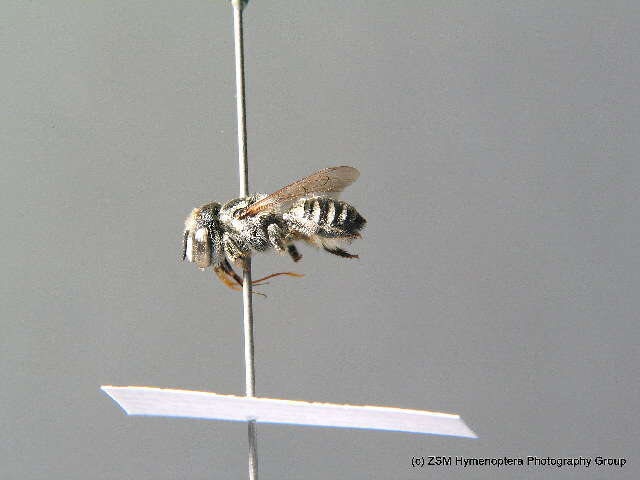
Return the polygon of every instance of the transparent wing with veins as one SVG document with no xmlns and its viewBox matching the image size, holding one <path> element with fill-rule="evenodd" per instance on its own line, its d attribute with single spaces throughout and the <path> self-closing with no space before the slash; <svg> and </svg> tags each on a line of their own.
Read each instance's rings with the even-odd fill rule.
<svg viewBox="0 0 640 480">
<path fill-rule="evenodd" d="M 303 197 L 324 193 L 331 194 L 335 194 L 342 191 L 359 177 L 359 171 L 353 167 L 347 166 L 339 166 L 337 167 L 330 167 L 316 172 L 311 175 L 286 186 L 251 205 L 239 214 L 239 218 L 243 218 L 254 215 L 267 210 L 276 210 L 280 208 L 284 205 Z"/>
</svg>

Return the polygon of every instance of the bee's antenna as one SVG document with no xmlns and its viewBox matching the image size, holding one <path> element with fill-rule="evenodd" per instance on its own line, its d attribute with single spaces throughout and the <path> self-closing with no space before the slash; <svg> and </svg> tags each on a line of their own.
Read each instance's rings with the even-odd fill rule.
<svg viewBox="0 0 640 480">
<path fill-rule="evenodd" d="M 277 272 L 279 273 L 274 273 L 253 281 L 253 286 L 260 285 L 265 285 L 269 283 L 264 283 L 264 279 L 265 280 L 278 276 L 285 275 L 293 277 L 301 278 L 304 277 L 304 274 L 299 274 L 292 272 Z"/>
<path fill-rule="evenodd" d="M 249 194 L 247 144 L 244 59 L 243 32 L 243 10 L 249 0 L 231 0 L 234 17 L 234 33 L 237 111 L 237 126 L 239 165 L 240 197 L 247 197 Z M 254 334 L 252 301 L 251 258 L 247 258 L 243 270 L 243 307 L 244 329 L 245 367 L 246 393 L 247 398 L 255 396 L 254 341 Z M 258 480 L 257 436 L 255 420 L 249 420 L 248 425 L 249 447 L 249 480 Z"/>
</svg>

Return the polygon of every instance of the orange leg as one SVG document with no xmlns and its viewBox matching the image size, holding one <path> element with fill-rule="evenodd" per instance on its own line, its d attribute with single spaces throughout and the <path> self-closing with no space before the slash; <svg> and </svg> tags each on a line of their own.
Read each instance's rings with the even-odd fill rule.
<svg viewBox="0 0 640 480">
<path fill-rule="evenodd" d="M 221 266 L 214 267 L 214 271 L 222 283 L 231 289 L 237 291 L 241 289 L 238 285 L 238 280 L 234 277 Z M 239 282 L 240 286 L 243 282 Z"/>
<path fill-rule="evenodd" d="M 221 265 L 214 267 L 214 271 L 222 283 L 233 290 L 238 291 L 242 289 L 243 281 L 241 277 L 235 272 L 228 262 L 221 263 Z M 284 275 L 296 277 L 303 277 L 304 275 L 291 272 L 278 272 L 280 273 L 275 273 L 256 280 L 252 281 L 253 286 L 265 285 L 264 281 L 277 276 Z M 265 296 L 259 292 L 254 292 L 254 293 Z"/>
</svg>

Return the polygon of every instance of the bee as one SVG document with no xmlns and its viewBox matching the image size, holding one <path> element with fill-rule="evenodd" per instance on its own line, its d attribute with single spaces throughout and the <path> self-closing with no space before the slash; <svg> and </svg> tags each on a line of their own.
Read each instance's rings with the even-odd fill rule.
<svg viewBox="0 0 640 480">
<path fill-rule="evenodd" d="M 254 252 L 264 252 L 272 249 L 283 255 L 289 255 L 295 263 L 302 258 L 294 243 L 302 241 L 340 257 L 352 259 L 359 257 L 341 248 L 361 237 L 360 232 L 367 222 L 353 206 L 343 201 L 337 200 L 336 196 L 359 177 L 358 169 L 347 166 L 324 168 L 269 195 L 259 193 L 231 200 L 224 204 L 211 202 L 194 209 L 185 221 L 182 250 L 182 259 L 196 264 L 201 270 L 211 266 L 221 282 L 234 290 L 242 286 L 242 278 L 234 270 L 231 264 L 246 270 L 246 262 Z M 289 272 L 282 272 L 252 282 L 255 284 L 273 276 L 284 274 L 298 276 Z"/>
</svg>

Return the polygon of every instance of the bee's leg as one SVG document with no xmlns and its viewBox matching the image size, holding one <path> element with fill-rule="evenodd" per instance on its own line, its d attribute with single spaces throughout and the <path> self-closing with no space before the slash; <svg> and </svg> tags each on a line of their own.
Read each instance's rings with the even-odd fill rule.
<svg viewBox="0 0 640 480">
<path fill-rule="evenodd" d="M 224 249 L 226 254 L 233 263 L 241 268 L 245 269 L 245 258 L 249 256 L 251 252 L 242 250 L 237 244 L 226 232 L 223 237 L 223 243 Z"/>
<path fill-rule="evenodd" d="M 236 278 L 222 265 L 214 265 L 214 271 L 222 283 L 233 290 L 240 290 L 240 288 L 237 284 L 238 282 L 238 278 Z M 237 273 L 236 275 L 234 271 L 233 274 L 237 277 Z M 242 282 L 239 283 L 242 285 Z"/>
<path fill-rule="evenodd" d="M 238 275 L 229 263 L 227 259 L 225 258 L 222 263 L 222 265 L 226 274 L 233 278 L 234 282 L 235 281 L 241 288 L 243 284 L 243 279 Z"/>
<path fill-rule="evenodd" d="M 338 247 L 332 246 L 333 247 L 328 247 L 324 245 L 323 244 L 323 249 L 328 252 L 341 257 L 346 258 L 360 258 L 358 257 L 360 256 L 351 254 L 344 250 Z"/>
<path fill-rule="evenodd" d="M 223 284 L 235 291 L 241 290 L 243 285 L 243 280 L 233 269 L 226 259 L 224 261 L 214 267 L 214 271 Z M 260 285 L 262 281 L 272 277 L 270 276 L 265 278 L 253 281 L 252 285 L 256 286 Z M 252 293 L 266 297 L 266 294 L 254 291 Z"/>
<path fill-rule="evenodd" d="M 282 254 L 286 253 L 287 247 L 284 239 L 285 235 L 282 229 L 275 223 L 270 223 L 267 228 L 267 233 L 269 242 L 273 248 L 277 251 Z"/>
<path fill-rule="evenodd" d="M 241 290 L 243 283 L 243 279 L 235 272 L 227 259 L 224 258 L 214 265 L 213 269 L 216 274 L 223 284 L 234 290 Z"/>
<path fill-rule="evenodd" d="M 284 231 L 276 224 L 272 223 L 267 228 L 268 237 L 271 244 L 275 250 L 282 254 L 288 253 L 296 263 L 303 257 L 301 256 L 293 244 L 286 245 L 285 235 Z"/>
<path fill-rule="evenodd" d="M 222 268 L 224 269 L 225 274 L 232 278 L 236 282 L 238 286 L 243 287 L 243 280 L 233 269 L 229 262 L 225 259 L 222 264 Z M 272 277 L 270 276 L 252 281 L 252 285 L 257 286 L 255 285 L 260 285 L 260 282 Z M 290 274 L 293 276 L 298 276 L 295 274 Z M 236 285 L 232 285 L 236 288 L 233 289 L 237 289 Z M 280 274 L 275 274 L 278 275 Z"/>
<path fill-rule="evenodd" d="M 302 257 L 302 256 L 298 251 L 295 245 L 291 244 L 287 246 L 287 251 L 289 255 L 290 255 L 294 262 L 298 262 Z"/>
</svg>

